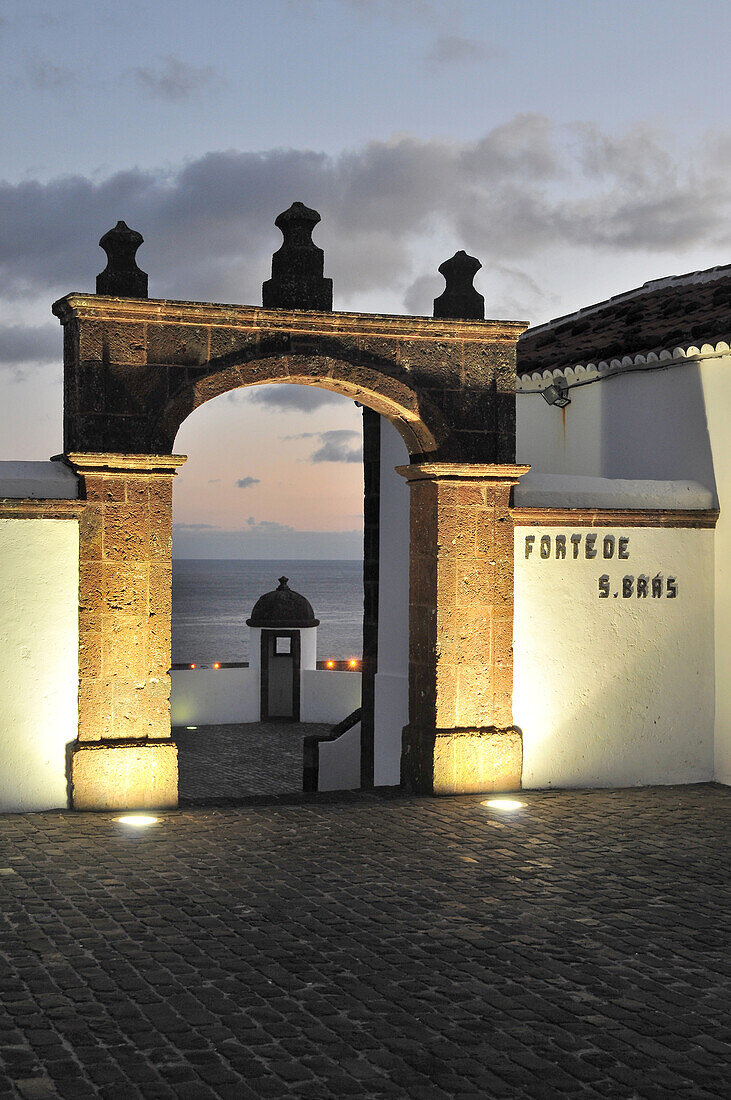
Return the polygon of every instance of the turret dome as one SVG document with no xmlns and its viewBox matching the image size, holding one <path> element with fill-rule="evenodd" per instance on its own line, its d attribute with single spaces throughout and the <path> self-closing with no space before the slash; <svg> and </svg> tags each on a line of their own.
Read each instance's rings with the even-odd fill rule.
<svg viewBox="0 0 731 1100">
<path fill-rule="evenodd" d="M 288 577 L 282 576 L 279 580 L 278 588 L 261 596 L 255 604 L 250 617 L 246 624 L 251 627 L 282 628 L 305 628 L 319 626 L 319 620 L 315 618 L 312 606 L 304 596 L 288 588 Z"/>
</svg>

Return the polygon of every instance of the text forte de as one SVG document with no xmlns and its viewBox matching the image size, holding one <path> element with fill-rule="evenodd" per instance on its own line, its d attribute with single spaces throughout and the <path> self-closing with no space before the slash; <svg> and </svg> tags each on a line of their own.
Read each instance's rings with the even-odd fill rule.
<svg viewBox="0 0 731 1100">
<path fill-rule="evenodd" d="M 525 559 L 545 560 L 575 560 L 579 559 L 626 560 L 630 558 L 630 536 L 608 534 L 602 535 L 592 531 L 586 533 L 556 534 L 526 535 L 524 543 Z M 675 576 L 664 577 L 661 573 L 654 574 L 624 575 L 613 592 L 609 574 L 602 574 L 598 579 L 598 595 L 601 600 L 612 596 L 627 599 L 634 596 L 638 598 L 677 598 L 678 584 Z"/>
</svg>

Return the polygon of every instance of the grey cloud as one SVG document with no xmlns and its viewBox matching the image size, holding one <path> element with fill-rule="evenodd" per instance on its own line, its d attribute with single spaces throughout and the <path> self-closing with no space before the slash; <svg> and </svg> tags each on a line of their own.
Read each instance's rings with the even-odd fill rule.
<svg viewBox="0 0 731 1100">
<path fill-rule="evenodd" d="M 338 403 L 348 399 L 336 393 L 315 386 L 301 385 L 278 384 L 254 390 L 251 394 L 250 400 L 254 403 L 265 406 L 280 412 L 296 411 L 309 413 L 325 405 Z"/>
<path fill-rule="evenodd" d="M 561 131 L 544 115 L 533 113 L 520 113 L 507 122 L 495 127 L 487 134 L 474 143 L 463 146 L 459 152 L 460 168 L 475 185 L 495 184 L 499 186 L 501 181 L 546 183 L 562 176 L 568 171 L 566 152 L 561 143 Z"/>
<path fill-rule="evenodd" d="M 668 178 L 674 171 L 673 159 L 668 149 L 663 147 L 659 134 L 646 124 L 636 124 L 624 134 L 616 135 L 603 133 L 595 123 L 575 123 L 570 129 L 576 136 L 576 160 L 589 178 L 603 180 L 614 179 L 625 185 L 646 187 L 654 182 Z"/>
<path fill-rule="evenodd" d="M 62 334 L 59 326 L 55 324 L 38 326 L 0 326 L 0 365 L 36 363 L 62 362 Z"/>
<path fill-rule="evenodd" d="M 442 68 L 454 65 L 472 64 L 500 56 L 500 51 L 480 41 L 458 35 L 448 34 L 439 34 L 425 57 L 427 64 Z"/>
<path fill-rule="evenodd" d="M 322 432 L 305 432 L 292 435 L 279 436 L 281 441 L 294 441 L 314 439 L 319 440 L 320 445 L 315 451 L 311 453 L 308 460 L 315 463 L 324 462 L 357 462 L 362 460 L 362 437 L 360 432 L 347 429 L 335 429 Z"/>
<path fill-rule="evenodd" d="M 330 430 L 318 434 L 321 444 L 310 456 L 309 460 L 313 463 L 327 462 L 350 463 L 362 461 L 362 443 L 360 433 L 350 430 Z"/>
<path fill-rule="evenodd" d="M 214 69 L 210 66 L 199 67 L 183 61 L 169 54 L 156 66 L 136 67 L 131 70 L 133 76 L 139 86 L 150 95 L 171 102 L 181 102 L 194 93 L 211 84 L 214 80 Z"/>
<path fill-rule="evenodd" d="M 433 0 L 337 0 L 339 5 L 361 16 L 375 16 L 381 19 L 385 17 L 391 19 L 417 17 L 421 19 L 434 17 L 435 11 Z M 309 13 L 321 6 L 321 0 L 286 0 L 287 6 L 296 14 Z M 441 5 L 445 7 L 445 0 L 441 0 Z"/>
<path fill-rule="evenodd" d="M 257 521 L 252 515 L 246 519 L 246 535 L 265 535 L 288 534 L 296 531 L 294 527 L 273 521 Z"/>
<path fill-rule="evenodd" d="M 187 532 L 203 531 L 207 530 L 214 531 L 221 530 L 217 526 L 204 523 L 176 523 L 172 525 L 174 531 Z"/>
<path fill-rule="evenodd" d="M 371 143 L 333 158 L 310 150 L 272 150 L 260 153 L 215 152 L 172 170 L 131 170 L 98 180 L 78 176 L 42 182 L 0 183 L 0 284 L 4 298 L 91 289 L 105 259 L 96 244 L 100 235 L 121 217 L 146 237 L 138 262 L 149 274 L 153 296 L 260 302 L 261 282 L 269 276 L 271 254 L 282 240 L 272 220 L 296 198 L 318 208 L 324 218 L 314 237 L 326 252 L 326 273 L 334 278 L 336 300 L 362 293 L 381 295 L 388 302 L 401 299 L 425 272 L 419 249 L 429 237 L 451 243 L 433 266 L 460 247 L 479 257 L 488 271 L 497 263 L 528 268 L 530 260 L 554 246 L 584 249 L 594 260 L 597 247 L 624 253 L 645 249 L 674 252 L 728 240 L 731 142 L 724 134 L 678 156 L 671 151 L 660 133 L 647 129 L 611 136 L 592 124 L 562 127 L 539 115 L 519 115 L 471 143 L 424 141 L 411 138 Z M 299 386 L 291 399 L 274 386 L 255 398 L 264 405 L 305 409 L 338 399 L 323 390 Z M 418 312 L 431 312 L 429 300 Z"/>
<path fill-rule="evenodd" d="M 252 486 L 260 483 L 260 479 L 251 476 L 247 476 L 236 481 L 236 485 L 238 488 L 245 489 Z"/>
<path fill-rule="evenodd" d="M 445 285 L 444 278 L 440 274 L 436 273 L 432 275 L 420 275 L 414 280 L 404 293 L 403 302 L 406 313 L 410 315 L 432 317 L 433 313 L 433 300 L 444 291 Z"/>
<path fill-rule="evenodd" d="M 56 65 L 48 59 L 34 58 L 28 64 L 28 74 L 31 85 L 36 89 L 41 91 L 56 90 L 69 86 L 76 82 L 76 74 L 69 68 Z"/>
</svg>

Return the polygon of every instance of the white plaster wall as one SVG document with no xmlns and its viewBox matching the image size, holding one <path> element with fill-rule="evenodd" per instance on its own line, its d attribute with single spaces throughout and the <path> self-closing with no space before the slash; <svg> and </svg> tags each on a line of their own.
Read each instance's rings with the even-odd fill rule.
<svg viewBox="0 0 731 1100">
<path fill-rule="evenodd" d="M 171 671 L 171 724 L 175 726 L 198 725 L 214 725 L 235 723 L 258 722 L 260 718 L 260 697 L 259 693 L 260 673 L 258 668 L 223 668 L 218 670 L 210 669 L 176 669 Z"/>
<path fill-rule="evenodd" d="M 529 464 L 539 472 L 562 474 L 567 473 L 581 473 L 587 476 L 603 476 L 601 446 L 602 424 L 601 392 L 604 382 L 571 390 L 571 404 L 563 410 L 548 405 L 540 394 L 516 393 L 516 462 L 523 464 Z"/>
<path fill-rule="evenodd" d="M 715 710 L 715 780 L 731 784 L 731 491 L 731 354 L 716 359 L 706 360 L 702 366 L 702 378 L 709 435 L 713 458 L 720 513 L 715 535 Z"/>
<path fill-rule="evenodd" d="M 378 672 L 375 679 L 376 692 L 374 743 L 374 786 L 398 786 L 400 782 L 400 770 L 403 728 L 408 724 L 408 674 L 394 675 Z"/>
<path fill-rule="evenodd" d="M 361 705 L 361 673 L 329 670 L 303 670 L 301 674 L 301 721 L 308 722 L 339 723 Z"/>
<path fill-rule="evenodd" d="M 574 475 L 538 474 L 531 469 L 520 481 L 514 491 L 514 502 L 517 507 L 567 508 L 652 509 L 674 510 L 679 509 L 701 510 L 716 508 L 716 493 L 693 481 L 671 481 L 616 479 L 589 477 Z"/>
<path fill-rule="evenodd" d="M 529 463 L 537 473 L 573 474 L 620 479 L 696 481 L 711 491 L 714 487 L 713 465 L 707 430 L 700 365 L 689 361 L 665 369 L 630 371 L 570 389 L 571 404 L 562 410 L 548 405 L 539 393 L 517 393 L 517 462 Z"/>
<path fill-rule="evenodd" d="M 394 471 L 396 466 L 408 464 L 409 456 L 402 439 L 391 423 L 382 418 L 381 423 L 379 552 L 380 558 L 379 599 L 378 668 L 375 680 L 374 743 L 374 782 L 376 786 L 394 786 L 400 783 L 400 765 L 403 727 L 408 723 L 409 582 L 409 489 L 406 480 Z"/>
<path fill-rule="evenodd" d="M 728 384 L 731 368 L 731 354 L 656 370 L 630 372 L 571 391 L 571 404 L 564 412 L 549 407 L 539 395 L 520 394 L 517 398 L 518 460 L 533 463 L 532 473 L 559 473 L 602 476 L 608 478 L 693 482 L 707 493 L 721 510 L 715 534 L 715 591 L 714 600 L 715 638 L 715 779 L 731 783 L 731 569 L 727 564 L 731 551 L 731 391 Z M 528 503 L 517 490 L 516 503 Z M 686 506 L 679 499 L 674 507 Z"/>
<path fill-rule="evenodd" d="M 176 726 L 256 722 L 260 721 L 260 669 L 247 668 L 197 669 L 175 669 L 171 671 L 171 725 Z M 357 672 L 303 670 L 301 674 L 301 721 L 337 724 L 361 704 L 361 674 Z"/>
<path fill-rule="evenodd" d="M 330 791 L 359 789 L 360 782 L 361 724 L 358 723 L 332 742 L 324 741 L 319 744 L 318 791 Z"/>
<path fill-rule="evenodd" d="M 604 475 L 608 477 L 671 480 L 689 479 L 714 489 L 713 466 L 708 437 L 699 365 L 690 361 L 667 369 L 625 373 L 586 388 L 603 391 L 602 462 Z"/>
<path fill-rule="evenodd" d="M 78 710 L 78 521 L 72 520 L 24 520 L 0 519 L 0 558 L 3 574 L 0 613 L 0 812 L 36 811 L 67 806 L 66 747 L 77 738 Z"/>
<path fill-rule="evenodd" d="M 301 669 L 306 670 L 315 670 L 317 659 L 317 627 L 300 629 L 301 658 Z"/>
<path fill-rule="evenodd" d="M 516 527 L 515 539 L 514 722 L 524 731 L 523 785 L 528 788 L 593 786 L 602 787 L 706 781 L 713 777 L 713 531 L 701 530 L 630 528 L 572 529 Z M 678 591 L 676 599 L 622 598 L 622 578 L 626 575 L 658 575 L 677 577 Z M 606 534 L 629 537 L 627 560 L 602 560 L 602 540 Z M 582 542 L 578 560 L 572 558 L 570 534 L 597 534 L 598 557 L 587 560 Z M 565 535 L 570 554 L 565 561 L 555 559 L 555 537 Z M 610 577 L 610 598 L 599 599 L 598 578 L 605 573 Z M 540 538 L 550 535 L 552 555 L 547 561 L 540 558 Z M 525 558 L 525 537 L 535 535 L 534 552 Z"/>
<path fill-rule="evenodd" d="M 249 655 L 248 659 L 250 668 L 259 670 L 261 666 L 261 628 L 249 628 Z"/>
</svg>

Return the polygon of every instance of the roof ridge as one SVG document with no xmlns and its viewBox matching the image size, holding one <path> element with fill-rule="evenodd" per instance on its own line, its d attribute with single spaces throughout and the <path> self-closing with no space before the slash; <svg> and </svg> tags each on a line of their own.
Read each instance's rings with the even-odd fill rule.
<svg viewBox="0 0 731 1100">
<path fill-rule="evenodd" d="M 601 311 L 606 306 L 624 301 L 668 287 L 698 284 L 714 281 L 731 275 L 731 264 L 726 264 L 677 276 L 667 276 L 645 282 L 642 286 L 611 296 L 604 300 L 552 319 L 539 325 L 530 327 L 519 337 L 519 341 L 541 332 L 549 330 L 556 325 Z"/>
</svg>

